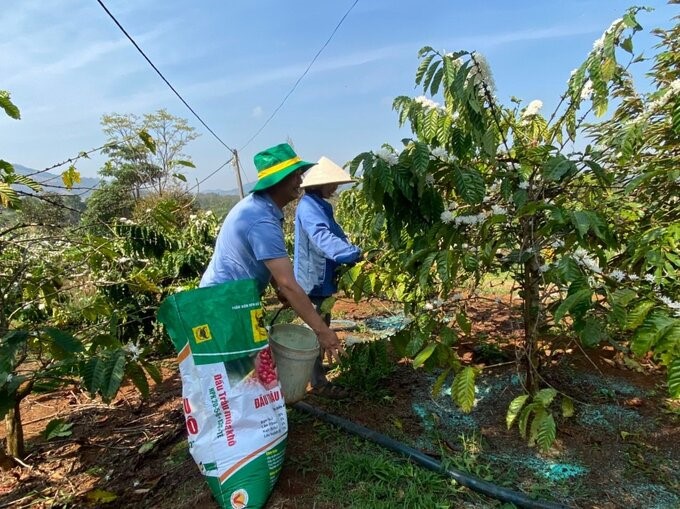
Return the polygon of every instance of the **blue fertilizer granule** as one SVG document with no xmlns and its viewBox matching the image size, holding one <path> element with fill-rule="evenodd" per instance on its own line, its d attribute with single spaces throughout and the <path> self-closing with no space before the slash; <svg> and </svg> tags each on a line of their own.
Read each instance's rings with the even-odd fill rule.
<svg viewBox="0 0 680 509">
<path fill-rule="evenodd" d="M 635 410 L 614 405 L 589 405 L 583 407 L 578 413 L 577 421 L 584 426 L 600 428 L 611 432 L 618 431 L 644 428 L 649 429 L 655 426 L 652 420 L 645 419 Z"/>
<path fill-rule="evenodd" d="M 397 314 L 397 315 L 381 317 L 372 317 L 365 320 L 365 324 L 368 329 L 374 331 L 396 332 L 404 328 L 408 324 L 410 320 L 402 314 Z"/>
<path fill-rule="evenodd" d="M 588 472 L 587 468 L 576 463 L 558 462 L 554 460 L 537 457 L 523 457 L 506 453 L 500 453 L 493 455 L 489 455 L 489 458 L 498 460 L 504 463 L 508 463 L 518 467 L 523 467 L 548 480 L 554 482 L 561 482 L 576 477 L 584 475 Z"/>
</svg>

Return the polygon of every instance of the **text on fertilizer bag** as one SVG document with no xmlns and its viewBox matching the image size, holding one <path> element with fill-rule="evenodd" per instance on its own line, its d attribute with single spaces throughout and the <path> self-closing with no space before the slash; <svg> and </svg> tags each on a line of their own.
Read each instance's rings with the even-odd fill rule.
<svg viewBox="0 0 680 509">
<path fill-rule="evenodd" d="M 252 302 L 254 303 L 250 303 L 235 305 L 231 307 L 232 310 L 245 309 L 247 309 L 261 307 L 261 303 L 259 302 Z"/>
<path fill-rule="evenodd" d="M 263 394 L 254 399 L 254 404 L 256 409 L 262 407 L 280 400 L 281 396 L 280 391 L 276 390 L 268 393 Z"/>
<path fill-rule="evenodd" d="M 232 414 L 225 389 L 222 375 L 218 373 L 214 375 L 214 379 L 215 387 L 209 389 L 210 397 L 213 407 L 213 411 L 218 423 L 218 430 L 216 438 L 221 438 L 226 437 L 228 446 L 232 446 L 236 445 L 236 439 L 233 427 Z"/>
</svg>

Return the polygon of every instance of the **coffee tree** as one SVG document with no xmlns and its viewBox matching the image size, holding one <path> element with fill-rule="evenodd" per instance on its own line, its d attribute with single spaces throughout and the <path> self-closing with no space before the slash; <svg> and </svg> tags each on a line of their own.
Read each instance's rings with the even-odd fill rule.
<svg viewBox="0 0 680 509">
<path fill-rule="evenodd" d="M 510 406 L 508 425 L 518 420 L 521 432 L 546 449 L 555 438 L 555 421 L 549 406 L 557 394 L 543 389 L 541 341 L 550 328 L 568 326 L 584 346 L 593 347 L 635 331 L 631 345 L 634 354 L 658 353 L 669 368 L 671 393 L 676 394 L 677 318 L 661 308 L 665 298 L 671 308 L 677 304 L 660 290 L 664 279 L 647 273 L 653 264 L 658 273 L 659 255 L 640 263 L 640 242 L 674 242 L 676 224 L 650 235 L 640 236 L 649 205 L 633 192 L 631 181 L 648 183 L 653 194 L 655 183 L 668 178 L 635 178 L 644 168 L 629 168 L 632 155 L 615 157 L 600 145 L 633 128 L 617 126 L 616 118 L 591 130 L 596 142 L 582 150 L 569 149 L 586 134 L 584 121 L 592 114 L 602 116 L 614 98 L 630 110 L 626 97 L 634 94 L 629 66 L 638 59 L 633 53 L 632 35 L 641 29 L 635 16 L 642 10 L 634 7 L 611 25 L 595 43 L 585 62 L 573 72 L 554 112 L 544 116 L 540 99 L 525 103 L 513 97 L 511 105 L 503 105 L 495 95 L 489 66 L 477 52 L 440 53 L 429 47 L 422 48 L 416 82 L 428 96 L 395 98 L 400 124 L 409 124 L 414 135 L 398 149 L 385 144 L 380 151 L 362 153 L 349 164 L 353 175 L 363 175 L 361 189 L 344 199 L 371 212 L 362 222 L 374 243 L 383 237 L 391 246 L 362 268 L 357 266 L 344 280 L 355 297 L 378 290 L 405 302 L 406 311 L 414 315 L 410 327 L 393 337 L 396 350 L 413 358 L 415 366 L 444 366 L 444 370 L 434 387 L 436 392 L 454 372 L 452 396 L 465 412 L 473 409 L 475 368 L 463 367 L 451 348 L 459 334 L 471 331 L 464 307 L 484 275 L 510 273 L 522 303 L 524 339 L 520 356 L 527 395 Z M 658 55 L 662 88 L 649 99 L 662 101 L 669 112 L 678 107 L 668 73 L 677 68 L 669 51 Z M 653 282 L 659 287 L 656 300 L 645 299 L 653 288 L 637 291 L 621 285 L 620 263 L 628 264 L 628 282 Z M 653 129 L 656 146 L 667 146 L 675 117 L 664 120 L 661 109 L 654 110 L 666 132 Z M 634 153 L 660 161 L 669 157 L 656 154 L 639 142 Z M 678 259 L 664 255 L 664 273 L 670 274 Z M 445 299 L 456 307 L 453 317 L 441 309 Z M 571 401 L 563 396 L 563 412 L 571 413 Z M 668 247 L 657 246 L 660 252 L 668 253 Z"/>
</svg>

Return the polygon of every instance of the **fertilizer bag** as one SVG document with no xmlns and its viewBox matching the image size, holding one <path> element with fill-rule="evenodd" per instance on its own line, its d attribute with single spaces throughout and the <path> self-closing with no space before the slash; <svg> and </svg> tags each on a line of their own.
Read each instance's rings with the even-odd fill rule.
<svg viewBox="0 0 680 509">
<path fill-rule="evenodd" d="M 158 318 L 164 325 L 177 351 L 182 384 L 183 405 L 190 451 L 222 509 L 263 508 L 279 475 L 284 458 L 288 427 L 285 406 L 272 356 L 269 349 L 260 300 L 254 280 L 240 280 L 179 293 L 168 297 L 159 307 Z"/>
</svg>

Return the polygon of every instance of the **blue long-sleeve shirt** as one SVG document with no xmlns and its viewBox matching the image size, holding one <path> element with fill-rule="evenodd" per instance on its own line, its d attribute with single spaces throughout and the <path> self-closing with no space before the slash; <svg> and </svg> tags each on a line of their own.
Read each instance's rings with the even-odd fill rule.
<svg viewBox="0 0 680 509">
<path fill-rule="evenodd" d="M 361 257 L 361 250 L 349 242 L 346 235 L 334 218 L 332 206 L 318 195 L 312 192 L 307 192 L 300 200 L 296 210 L 295 231 L 294 266 L 296 280 L 310 297 L 328 297 L 337 291 L 337 283 L 335 277 L 335 270 L 339 265 L 355 263 Z"/>
</svg>

